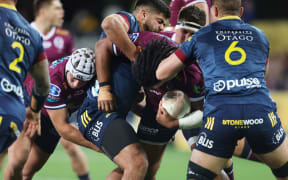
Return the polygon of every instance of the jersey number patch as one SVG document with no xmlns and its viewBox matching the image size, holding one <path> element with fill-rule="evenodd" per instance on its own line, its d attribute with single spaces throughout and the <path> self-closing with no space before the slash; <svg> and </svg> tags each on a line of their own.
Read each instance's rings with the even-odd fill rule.
<svg viewBox="0 0 288 180">
<path fill-rule="evenodd" d="M 236 45 L 240 42 L 238 41 L 233 41 L 227 50 L 226 49 L 225 55 L 225 59 L 228 64 L 233 65 L 239 65 L 245 62 L 246 58 L 246 52 L 244 51 L 245 50 L 239 47 L 236 47 Z M 234 52 L 239 52 L 241 55 L 240 59 L 236 60 L 232 60 L 230 57 L 230 55 Z"/>
<path fill-rule="evenodd" d="M 18 42 L 14 41 L 16 42 L 13 42 L 11 46 L 12 46 L 13 49 L 19 48 L 20 52 L 20 53 L 19 57 L 16 58 L 10 63 L 9 68 L 10 70 L 15 71 L 18 73 L 21 73 L 21 69 L 16 65 L 21 62 L 22 62 L 24 54 L 24 49 L 22 44 Z"/>
</svg>

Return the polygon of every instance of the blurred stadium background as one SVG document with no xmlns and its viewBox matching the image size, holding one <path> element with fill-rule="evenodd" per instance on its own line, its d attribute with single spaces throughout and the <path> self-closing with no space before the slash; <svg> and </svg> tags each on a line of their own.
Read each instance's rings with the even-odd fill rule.
<svg viewBox="0 0 288 180">
<path fill-rule="evenodd" d="M 245 11 L 243 19 L 261 29 L 265 32 L 270 42 L 271 47 L 270 56 L 270 68 L 267 79 L 267 84 L 271 91 L 273 99 L 278 103 L 278 112 L 286 130 L 288 129 L 287 116 L 288 118 L 288 51 L 288 15 L 285 1 L 279 0 L 274 1 L 262 0 L 243 0 L 243 4 Z M 101 30 L 99 25 L 103 17 L 119 10 L 125 10 L 129 11 L 133 5 L 133 0 L 80 0 L 62 0 L 65 11 L 65 20 L 64 27 L 68 29 L 72 32 L 75 42 L 76 48 L 81 47 L 88 47 L 93 48 Z M 189 149 L 180 132 L 174 144 L 170 145 L 165 155 L 159 172 L 157 178 L 161 180 L 172 180 L 185 179 L 188 160 L 190 154 Z M 67 155 L 64 151 L 62 147 L 58 147 L 44 168 L 36 175 L 34 179 L 39 180 L 66 180 L 77 179 L 73 172 Z M 262 164 L 236 158 L 233 158 L 234 162 L 234 167 L 235 179 L 245 180 L 254 179 L 268 180 L 273 179 L 272 173 L 267 167 Z M 85 149 L 89 160 L 89 166 L 92 179 L 102 180 L 115 166 L 108 158 L 98 153 Z M 32 21 L 33 17 L 32 4 L 33 0 L 18 0 L 17 9 L 26 17 L 28 21 Z M 0 177 L 3 177 L 3 169 L 0 173 Z M 168 4 L 171 0 L 166 0 Z"/>
</svg>

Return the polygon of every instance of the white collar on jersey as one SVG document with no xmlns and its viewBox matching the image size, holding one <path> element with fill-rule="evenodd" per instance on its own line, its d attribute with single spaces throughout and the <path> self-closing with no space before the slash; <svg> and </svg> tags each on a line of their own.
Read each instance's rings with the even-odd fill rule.
<svg viewBox="0 0 288 180">
<path fill-rule="evenodd" d="M 53 38 L 53 34 L 54 35 L 56 31 L 56 27 L 52 27 L 52 29 L 45 35 L 41 32 L 40 31 L 37 27 L 34 21 L 33 22 L 32 21 L 30 25 L 32 25 L 30 26 L 37 30 L 40 34 L 42 36 L 43 40 L 49 40 L 52 36 Z"/>
</svg>

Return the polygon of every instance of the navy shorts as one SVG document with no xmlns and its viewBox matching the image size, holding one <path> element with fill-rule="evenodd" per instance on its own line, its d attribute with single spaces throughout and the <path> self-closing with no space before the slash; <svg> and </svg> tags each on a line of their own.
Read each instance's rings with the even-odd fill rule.
<svg viewBox="0 0 288 180">
<path fill-rule="evenodd" d="M 47 153 L 52 154 L 54 151 L 59 141 L 60 137 L 60 136 L 53 125 L 51 119 L 48 117 L 41 114 L 41 136 L 38 136 L 35 140 L 36 145 L 42 150 Z"/>
<path fill-rule="evenodd" d="M 85 98 L 85 99 L 78 111 L 77 118 L 79 129 L 85 138 L 94 144 L 99 148 L 101 149 L 102 142 L 105 131 L 107 127 L 112 120 L 117 118 L 119 117 L 118 113 L 114 112 L 115 113 L 108 113 L 108 114 L 102 111 L 98 110 L 98 105 L 97 100 L 90 100 L 89 98 Z"/>
<path fill-rule="evenodd" d="M 273 107 L 257 104 L 234 105 L 228 104 L 230 105 L 220 105 L 214 110 L 205 115 L 204 118 L 200 133 L 196 142 L 196 149 L 209 154 L 219 157 L 228 158 L 232 157 L 237 141 L 243 137 L 246 137 L 253 151 L 258 154 L 268 153 L 271 152 L 281 145 L 286 136 L 286 134 L 281 125 L 281 122 L 276 112 L 276 108 L 274 105 Z"/>
<path fill-rule="evenodd" d="M 195 145 L 197 138 L 200 131 L 200 128 L 194 128 L 192 129 L 182 129 L 183 136 L 184 136 L 190 148 L 194 143 Z"/>
<path fill-rule="evenodd" d="M 150 144 L 166 144 L 172 139 L 175 134 L 177 130 L 177 128 L 171 129 L 165 127 L 159 124 L 156 120 L 156 114 L 151 107 L 147 104 L 144 110 L 143 116 L 138 127 L 137 135 L 140 141 Z"/>
<path fill-rule="evenodd" d="M 22 130 L 23 126 L 23 121 L 18 119 L 17 117 L 9 115 L 1 115 L 0 113 L 0 153 L 1 153 L 7 149 L 19 136 Z"/>
</svg>

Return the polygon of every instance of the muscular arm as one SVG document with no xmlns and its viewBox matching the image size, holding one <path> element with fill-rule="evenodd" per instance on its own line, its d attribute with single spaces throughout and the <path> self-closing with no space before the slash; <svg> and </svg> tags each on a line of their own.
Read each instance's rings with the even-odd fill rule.
<svg viewBox="0 0 288 180">
<path fill-rule="evenodd" d="M 67 108 L 60 108 L 62 109 L 52 110 L 47 110 L 47 111 L 52 122 L 57 131 L 60 135 L 62 137 L 67 140 L 79 145 L 84 146 L 97 151 L 100 152 L 100 150 L 92 143 L 84 138 L 80 131 L 68 123 L 68 118 L 69 118 L 67 110 Z"/>
<path fill-rule="evenodd" d="M 110 71 L 110 67 L 112 52 L 112 43 L 109 39 L 105 38 L 100 40 L 95 44 L 95 61 L 96 67 L 97 79 L 99 83 L 106 82 L 110 82 L 111 76 Z"/>
<path fill-rule="evenodd" d="M 184 67 L 184 65 L 180 59 L 173 53 L 167 58 L 162 61 L 159 65 L 156 71 L 156 76 L 158 80 L 162 80 L 166 81 L 170 80 L 176 76 Z"/>
<path fill-rule="evenodd" d="M 48 95 L 50 86 L 50 80 L 48 66 L 48 60 L 46 59 L 47 60 L 43 60 L 37 63 L 32 66 L 29 72 L 33 79 L 34 79 L 35 85 L 35 89 L 38 94 L 42 96 L 44 96 Z"/>
<path fill-rule="evenodd" d="M 26 112 L 26 123 L 29 124 L 29 128 L 25 130 L 25 134 L 32 138 L 37 133 L 40 137 L 41 133 L 40 112 L 43 105 L 49 92 L 50 84 L 50 80 L 48 68 L 48 60 L 46 59 L 35 64 L 31 67 L 29 72 L 35 82 L 34 89 L 32 92 L 30 106 Z"/>
<path fill-rule="evenodd" d="M 132 61 L 135 61 L 137 56 L 137 49 L 136 47 L 129 38 L 128 34 L 129 26 L 124 19 L 124 18 L 117 14 L 113 14 L 105 18 L 102 22 L 101 26 L 108 38 Z"/>
</svg>

